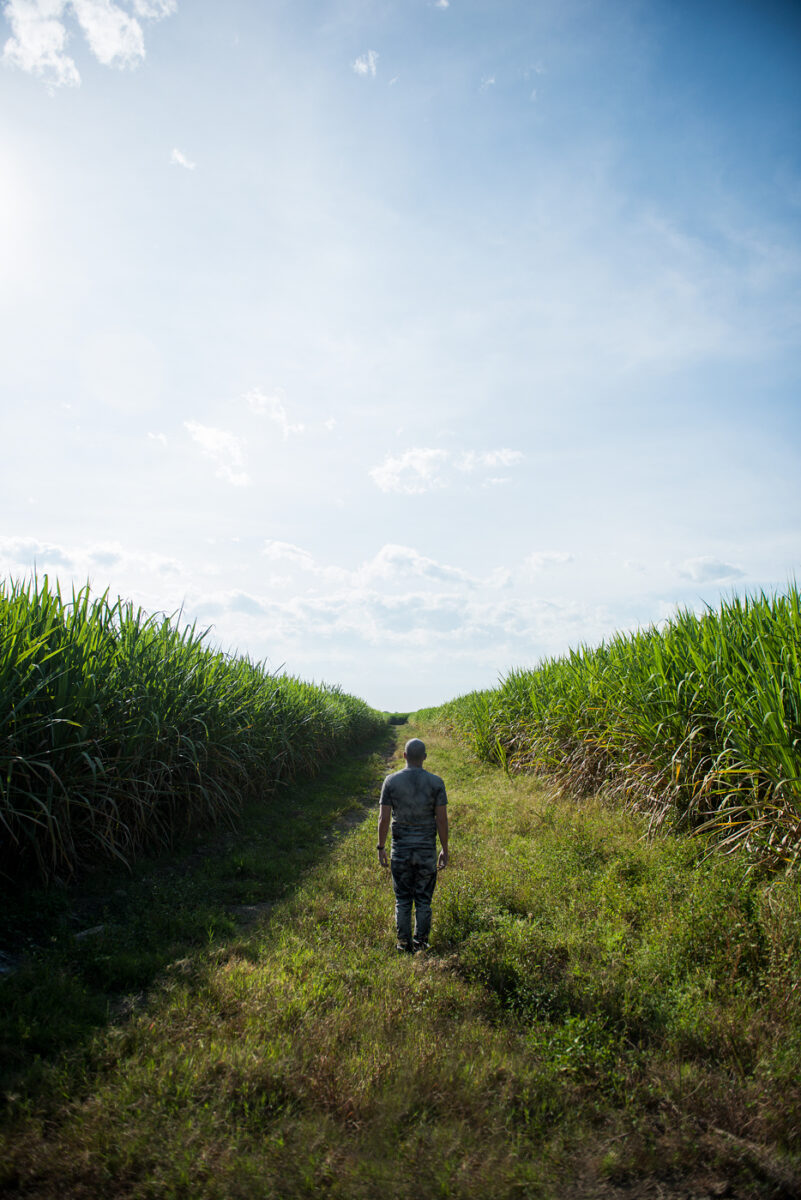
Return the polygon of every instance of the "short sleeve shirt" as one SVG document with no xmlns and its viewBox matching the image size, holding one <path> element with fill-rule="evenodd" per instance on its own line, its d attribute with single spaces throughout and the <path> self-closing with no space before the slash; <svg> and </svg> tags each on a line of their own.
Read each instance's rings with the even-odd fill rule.
<svg viewBox="0 0 801 1200">
<path fill-rule="evenodd" d="M 448 803 L 443 779 L 421 767 L 407 767 L 386 777 L 382 787 L 380 804 L 391 806 L 392 814 L 391 832 L 394 848 L 401 844 L 429 844 L 436 839 L 435 809 Z"/>
</svg>

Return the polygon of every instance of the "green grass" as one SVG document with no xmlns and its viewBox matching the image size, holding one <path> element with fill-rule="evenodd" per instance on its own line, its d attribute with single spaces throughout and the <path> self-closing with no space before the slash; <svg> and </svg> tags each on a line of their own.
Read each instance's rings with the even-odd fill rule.
<svg viewBox="0 0 801 1200">
<path fill-rule="evenodd" d="M 163 848 L 190 829 L 234 820 L 245 800 L 270 794 L 278 784 L 309 774 L 380 727 L 385 719 L 363 702 L 332 687 L 271 674 L 260 664 L 214 650 L 197 630 L 104 596 L 92 598 L 87 587 L 66 601 L 46 578 L 26 583 L 0 583 L 0 878 L 15 880 L 35 872 L 41 880 L 65 879 L 112 856 L 128 863 L 145 849 Z"/>
<path fill-rule="evenodd" d="M 461 697 L 436 713 L 481 756 L 513 771 L 536 771 L 568 787 L 575 794 L 590 794 L 602 788 L 626 805 L 647 813 L 654 827 L 713 832 L 721 850 L 745 849 L 754 860 L 776 865 L 795 861 L 801 853 L 801 594 L 794 583 L 785 595 L 735 598 L 700 616 L 681 611 L 663 626 L 616 637 L 596 648 L 582 647 L 561 658 L 544 661 L 535 669 L 511 671 L 498 688 Z"/>
<path fill-rule="evenodd" d="M 268 804 L 252 800 L 242 813 L 240 829 L 189 836 L 166 857 L 140 857 L 131 873 L 110 866 L 82 878 L 79 884 L 17 887 L 4 893 L 0 949 L 20 967 L 0 983 L 0 1090 L 13 1093 L 30 1078 L 38 1078 L 42 1062 L 51 1055 L 84 1043 L 97 1027 L 138 1007 L 157 976 L 172 964 L 238 933 L 243 907 L 266 908 L 281 899 L 328 852 L 337 835 L 337 824 L 363 818 L 365 802 L 372 803 L 381 751 L 392 737 L 384 726 L 365 752 L 326 769 L 324 784 L 313 781 L 280 789 Z"/>
<path fill-rule="evenodd" d="M 445 777 L 451 803 L 452 859 L 435 892 L 432 952 L 412 957 L 394 955 L 391 885 L 374 856 L 377 793 L 385 766 L 375 754 L 283 791 L 281 813 L 270 826 L 263 808 L 254 808 L 241 835 L 211 857 L 151 864 L 126 903 L 108 916 L 107 944 L 65 942 L 33 959 L 21 989 L 18 976 L 0 983 L 0 1013 L 43 984 L 57 954 L 73 987 L 118 987 L 123 954 L 148 945 L 152 960 L 132 984 L 141 990 L 128 1016 L 111 1006 L 106 1020 L 10 1065 L 0 1185 L 6 1195 L 82 1197 L 422 1197 L 623 1196 L 644 1183 L 669 1200 L 724 1187 L 735 1197 L 792 1197 L 801 1185 L 801 994 L 801 896 L 797 874 L 761 877 L 735 856 L 703 858 L 701 841 L 644 838 L 644 819 L 592 800 L 576 806 L 529 776 L 508 776 L 467 756 L 451 740 L 414 721 L 386 737 L 425 736 L 431 769 Z M 272 899 L 270 914 L 246 926 L 230 920 L 230 904 Z M 370 797 L 374 811 L 350 829 L 336 823 Z M 147 917 L 155 880 L 164 899 Z"/>
</svg>

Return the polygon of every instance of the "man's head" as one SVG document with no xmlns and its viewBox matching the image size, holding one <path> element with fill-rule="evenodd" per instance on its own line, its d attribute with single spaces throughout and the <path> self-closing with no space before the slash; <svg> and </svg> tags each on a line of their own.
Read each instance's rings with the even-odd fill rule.
<svg viewBox="0 0 801 1200">
<path fill-rule="evenodd" d="M 419 738 L 413 738 L 406 743 L 404 750 L 404 757 L 408 766 L 421 766 L 426 757 L 426 748 L 424 743 Z"/>
</svg>

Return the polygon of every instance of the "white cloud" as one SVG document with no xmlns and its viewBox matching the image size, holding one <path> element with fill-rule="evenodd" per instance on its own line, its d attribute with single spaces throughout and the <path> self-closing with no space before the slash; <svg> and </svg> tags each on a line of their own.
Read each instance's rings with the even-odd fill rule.
<svg viewBox="0 0 801 1200">
<path fill-rule="evenodd" d="M 236 486 L 247 486 L 251 481 L 245 469 L 244 444 L 242 439 L 227 431 L 205 426 L 189 420 L 183 424 L 193 439 L 200 447 L 203 453 L 215 463 L 217 476 Z"/>
<path fill-rule="evenodd" d="M 80 586 L 97 568 L 140 573 L 148 577 L 154 574 L 171 576 L 182 573 L 184 568 L 178 560 L 158 554 L 144 554 L 127 550 L 118 542 L 99 542 L 87 545 L 65 546 L 31 537 L 0 537 L 0 568 L 3 574 L 18 576 L 34 570 L 41 574 L 47 571 L 66 575 L 67 581 L 75 582 Z"/>
<path fill-rule="evenodd" d="M 145 57 L 144 38 L 142 28 L 138 21 L 110 0 L 71 0 L 71 7 L 96 58 L 105 66 L 133 67 Z"/>
<path fill-rule="evenodd" d="M 679 566 L 678 570 L 681 577 L 697 582 L 704 583 L 721 582 L 743 577 L 745 573 L 740 567 L 717 559 L 711 556 L 701 556 L 684 560 Z"/>
<path fill-rule="evenodd" d="M 167 444 L 167 436 L 163 433 L 158 433 L 148 432 L 147 436 L 148 440 L 156 442 L 165 447 Z"/>
<path fill-rule="evenodd" d="M 196 163 L 192 161 L 178 148 L 173 148 L 170 160 L 172 164 L 181 166 L 186 169 L 192 171 L 196 169 Z"/>
<path fill-rule="evenodd" d="M 507 467 L 515 465 L 523 460 L 524 456 L 522 452 L 509 449 L 499 449 L 495 450 L 482 452 L 468 451 L 462 454 L 456 462 L 457 469 L 466 472 L 471 472 L 480 467 Z"/>
<path fill-rule="evenodd" d="M 365 54 L 360 56 L 353 62 L 352 67 L 353 71 L 358 75 L 365 77 L 369 76 L 375 79 L 377 72 L 377 63 L 379 56 L 377 52 L 373 50 L 368 50 Z"/>
<path fill-rule="evenodd" d="M 257 389 L 253 389 L 245 395 L 245 399 L 251 410 L 256 414 L 266 416 L 279 427 L 285 440 L 292 434 L 302 434 L 305 428 L 302 423 L 290 423 L 284 403 L 284 396 L 280 389 L 270 394 L 266 394 Z M 326 423 L 327 428 L 332 427 Z"/>
<path fill-rule="evenodd" d="M 108 567 L 119 565 L 122 560 L 123 555 L 121 546 L 116 544 L 101 545 L 91 548 L 88 552 L 89 559 L 96 565 Z"/>
<path fill-rule="evenodd" d="M 74 59 L 65 52 L 69 36 L 66 19 L 71 13 L 81 29 L 93 54 L 103 66 L 134 67 L 145 58 L 144 34 L 138 18 L 158 21 L 176 11 L 176 0 L 132 0 L 133 16 L 113 0 L 7 0 L 3 10 L 13 33 L 4 46 L 3 57 L 7 63 L 44 79 L 50 89 L 80 84 L 80 75 Z"/>
<path fill-rule="evenodd" d="M 336 650 L 337 654 L 357 654 L 368 646 L 380 647 L 385 656 L 408 645 L 436 651 L 437 671 L 459 656 L 488 663 L 497 671 L 508 653 L 512 662 L 550 653 L 585 640 L 596 641 L 610 632 L 610 618 L 602 609 L 572 601 L 560 603 L 529 597 L 496 597 L 474 587 L 469 575 L 457 568 L 444 568 L 407 547 L 386 547 L 336 588 L 327 583 L 283 599 L 233 590 L 192 597 L 189 608 L 202 621 L 235 613 L 261 624 L 273 649 L 294 666 L 310 644 L 315 646 L 313 662 L 316 668 Z M 366 569 L 379 567 L 389 564 L 389 577 L 368 579 Z M 422 675 L 427 665 L 420 663 Z"/>
<path fill-rule="evenodd" d="M 18 537 L 0 537 L 0 562 L 15 568 L 31 569 L 35 567 L 58 566 L 70 569 L 74 566 L 75 561 L 72 553 L 57 545 L 34 538 Z"/>
<path fill-rule="evenodd" d="M 438 563 L 434 560 L 420 554 L 411 547 L 387 543 L 374 557 L 359 568 L 354 576 L 361 584 L 403 580 L 410 582 L 416 578 L 426 578 L 445 582 L 474 583 L 469 574 L 461 569 Z"/>
<path fill-rule="evenodd" d="M 329 590 L 334 585 L 354 594 L 386 588 L 390 596 L 404 592 L 416 581 L 423 579 L 470 589 L 487 588 L 494 590 L 506 586 L 510 573 L 498 568 L 485 578 L 474 577 L 463 569 L 438 562 L 411 547 L 397 544 L 385 544 L 375 555 L 352 570 L 337 566 L 318 564 L 310 552 L 293 544 L 271 539 L 265 542 L 262 552 L 269 561 L 282 563 L 288 568 L 294 567 L 323 581 Z"/>
<path fill-rule="evenodd" d="M 174 13 L 177 9 L 177 0 L 133 0 L 133 10 L 140 16 L 146 19 L 155 20 L 160 20 Z"/>
<path fill-rule="evenodd" d="M 483 451 L 465 451 L 458 454 L 435 448 L 412 448 L 397 456 L 387 458 L 383 464 L 370 470 L 369 474 L 381 491 L 408 494 L 421 494 L 447 485 L 450 468 L 465 474 L 493 468 L 514 466 L 523 460 L 523 452 L 507 449 Z M 506 481 L 495 476 L 490 482 L 494 484 Z"/>
<path fill-rule="evenodd" d="M 232 612 L 236 612 L 251 616 L 261 616 L 265 614 L 267 610 L 263 602 L 257 598 L 245 592 L 238 591 L 232 594 L 228 603 L 228 607 Z"/>
<path fill-rule="evenodd" d="M 571 553 L 563 551 L 553 551 L 549 552 L 539 552 L 531 554 L 525 561 L 524 565 L 533 571 L 537 572 L 563 566 L 574 561 L 574 557 Z"/>
<path fill-rule="evenodd" d="M 450 5 L 450 0 L 435 0 L 435 7 L 442 9 L 447 9 Z"/>
<path fill-rule="evenodd" d="M 496 81 L 495 75 L 488 75 L 481 78 L 480 90 L 484 91 L 495 85 Z"/>
<path fill-rule="evenodd" d="M 80 76 L 73 59 L 64 52 L 68 37 L 66 28 L 60 19 L 65 7 L 65 0 L 10 0 L 3 9 L 13 34 L 5 44 L 3 52 L 4 61 L 27 72 L 41 76 L 51 87 L 79 85 Z"/>
<path fill-rule="evenodd" d="M 444 482 L 439 473 L 440 468 L 448 462 L 450 456 L 447 451 L 431 448 L 411 449 L 396 457 L 389 457 L 381 466 L 371 469 L 369 475 L 382 491 L 409 494 L 421 494 L 444 486 Z"/>
<path fill-rule="evenodd" d="M 281 561 L 293 564 L 309 571 L 316 571 L 317 569 L 313 556 L 307 551 L 295 545 L 281 541 L 269 539 L 265 542 L 262 552 L 270 561 Z"/>
</svg>

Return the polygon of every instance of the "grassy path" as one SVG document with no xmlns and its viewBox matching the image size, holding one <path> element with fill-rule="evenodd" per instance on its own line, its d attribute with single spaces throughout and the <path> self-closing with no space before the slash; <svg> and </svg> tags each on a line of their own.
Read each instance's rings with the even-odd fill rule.
<svg viewBox="0 0 801 1200">
<path fill-rule="evenodd" d="M 77 942 L 66 915 L 50 914 L 56 941 L 0 984 L 7 1129 L 0 1147 L 0 1194 L 36 1197 L 405 1197 L 790 1197 L 798 1194 L 801 1129 L 801 999 L 797 982 L 801 945 L 798 881 L 746 879 L 734 861 L 698 862 L 698 843 L 641 841 L 642 825 L 616 812 L 559 801 L 539 783 L 477 764 L 434 730 L 406 726 L 399 733 L 427 738 L 430 768 L 445 777 L 451 802 L 452 862 L 435 892 L 432 952 L 412 958 L 394 955 L 391 882 L 375 863 L 375 806 L 392 732 L 370 752 L 248 813 L 243 831 L 169 865 L 146 863 L 120 893 L 100 886 L 83 919 L 103 928 Z"/>
</svg>

